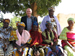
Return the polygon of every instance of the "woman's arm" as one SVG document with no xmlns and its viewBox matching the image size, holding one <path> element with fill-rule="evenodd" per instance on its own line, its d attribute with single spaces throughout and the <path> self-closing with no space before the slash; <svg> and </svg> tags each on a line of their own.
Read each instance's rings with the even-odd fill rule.
<svg viewBox="0 0 75 56">
<path fill-rule="evenodd" d="M 17 48 L 18 50 L 20 47 L 20 46 L 16 44 L 16 40 L 13 41 L 13 46 Z"/>
<path fill-rule="evenodd" d="M 73 46 L 66 40 L 63 41 L 71 48 L 73 48 Z"/>
<path fill-rule="evenodd" d="M 73 51 L 75 51 L 75 47 L 74 47 L 67 41 L 63 41 L 71 48 L 72 48 Z"/>
<path fill-rule="evenodd" d="M 31 45 L 27 43 L 25 44 L 24 45 L 19 48 L 22 48 L 29 47 Z"/>
<path fill-rule="evenodd" d="M 53 44 L 53 41 L 48 40 L 47 41 L 43 35 L 42 36 L 43 42 L 41 43 L 51 45 L 52 42 Z"/>
</svg>

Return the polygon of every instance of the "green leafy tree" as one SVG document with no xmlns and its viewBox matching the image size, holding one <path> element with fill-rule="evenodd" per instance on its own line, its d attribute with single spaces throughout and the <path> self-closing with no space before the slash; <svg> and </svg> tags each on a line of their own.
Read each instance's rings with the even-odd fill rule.
<svg viewBox="0 0 75 56">
<path fill-rule="evenodd" d="M 42 22 L 37 23 L 40 25 L 41 23 Z"/>
<path fill-rule="evenodd" d="M 22 19 L 18 17 L 13 17 L 15 18 L 11 18 L 10 26 L 14 27 L 13 28 L 13 29 L 17 29 L 16 25 L 16 21 L 20 21 Z"/>
<path fill-rule="evenodd" d="M 4 23 L 0 22 L 0 28 L 4 25 L 2 24 Z"/>
<path fill-rule="evenodd" d="M 45 15 L 49 12 L 48 11 L 47 9 L 53 5 L 53 6 L 57 6 L 59 3 L 60 2 L 62 1 L 60 0 L 0 0 L 0 8 L 4 13 L 7 12 L 15 12 L 16 15 L 21 15 L 22 16 L 26 14 L 25 12 L 27 8 L 31 8 L 33 12 L 32 15 L 35 16 L 41 15 L 39 16 Z"/>
</svg>

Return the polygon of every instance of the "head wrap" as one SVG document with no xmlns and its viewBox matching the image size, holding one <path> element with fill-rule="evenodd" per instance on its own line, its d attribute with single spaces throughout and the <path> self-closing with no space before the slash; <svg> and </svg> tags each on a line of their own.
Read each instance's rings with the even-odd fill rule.
<svg viewBox="0 0 75 56">
<path fill-rule="evenodd" d="M 34 21 L 33 24 L 34 25 L 38 26 L 38 25 L 37 21 Z"/>
<path fill-rule="evenodd" d="M 75 19 L 73 18 L 69 18 L 67 21 L 67 22 L 71 20 L 71 21 L 75 22 Z"/>
<path fill-rule="evenodd" d="M 48 22 L 47 20 L 45 25 L 49 24 L 47 23 L 53 24 L 49 21 Z"/>
<path fill-rule="evenodd" d="M 25 24 L 22 22 L 17 21 L 16 24 L 16 26 L 20 26 L 18 25 L 25 27 Z"/>
<path fill-rule="evenodd" d="M 48 7 L 48 10 L 52 10 L 55 11 L 55 8 L 54 7 L 50 7 L 49 9 Z"/>
<path fill-rule="evenodd" d="M 10 23 L 10 20 L 8 19 L 3 19 L 3 23 L 4 22 Z"/>
</svg>

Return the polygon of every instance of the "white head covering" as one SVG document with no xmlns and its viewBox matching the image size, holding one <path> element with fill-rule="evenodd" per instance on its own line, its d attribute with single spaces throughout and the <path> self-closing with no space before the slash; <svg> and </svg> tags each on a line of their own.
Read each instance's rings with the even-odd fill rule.
<svg viewBox="0 0 75 56">
<path fill-rule="evenodd" d="M 55 11 L 55 7 L 52 7 L 48 8 L 48 10 L 52 10 Z"/>
</svg>

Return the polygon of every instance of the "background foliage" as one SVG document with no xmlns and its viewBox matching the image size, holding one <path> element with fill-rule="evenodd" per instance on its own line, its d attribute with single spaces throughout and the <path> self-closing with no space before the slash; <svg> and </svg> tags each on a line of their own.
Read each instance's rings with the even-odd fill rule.
<svg viewBox="0 0 75 56">
<path fill-rule="evenodd" d="M 46 15 L 48 12 L 48 8 L 52 6 L 53 4 L 53 6 L 57 6 L 59 3 L 60 2 L 62 1 L 60 0 L 0 0 L 0 11 L 1 9 L 4 13 L 7 12 L 15 12 L 16 16 L 17 15 L 23 16 L 27 14 L 25 12 L 27 8 L 31 8 L 33 10 L 33 14 L 34 16 L 38 15 L 43 16 L 41 15 Z"/>
</svg>

